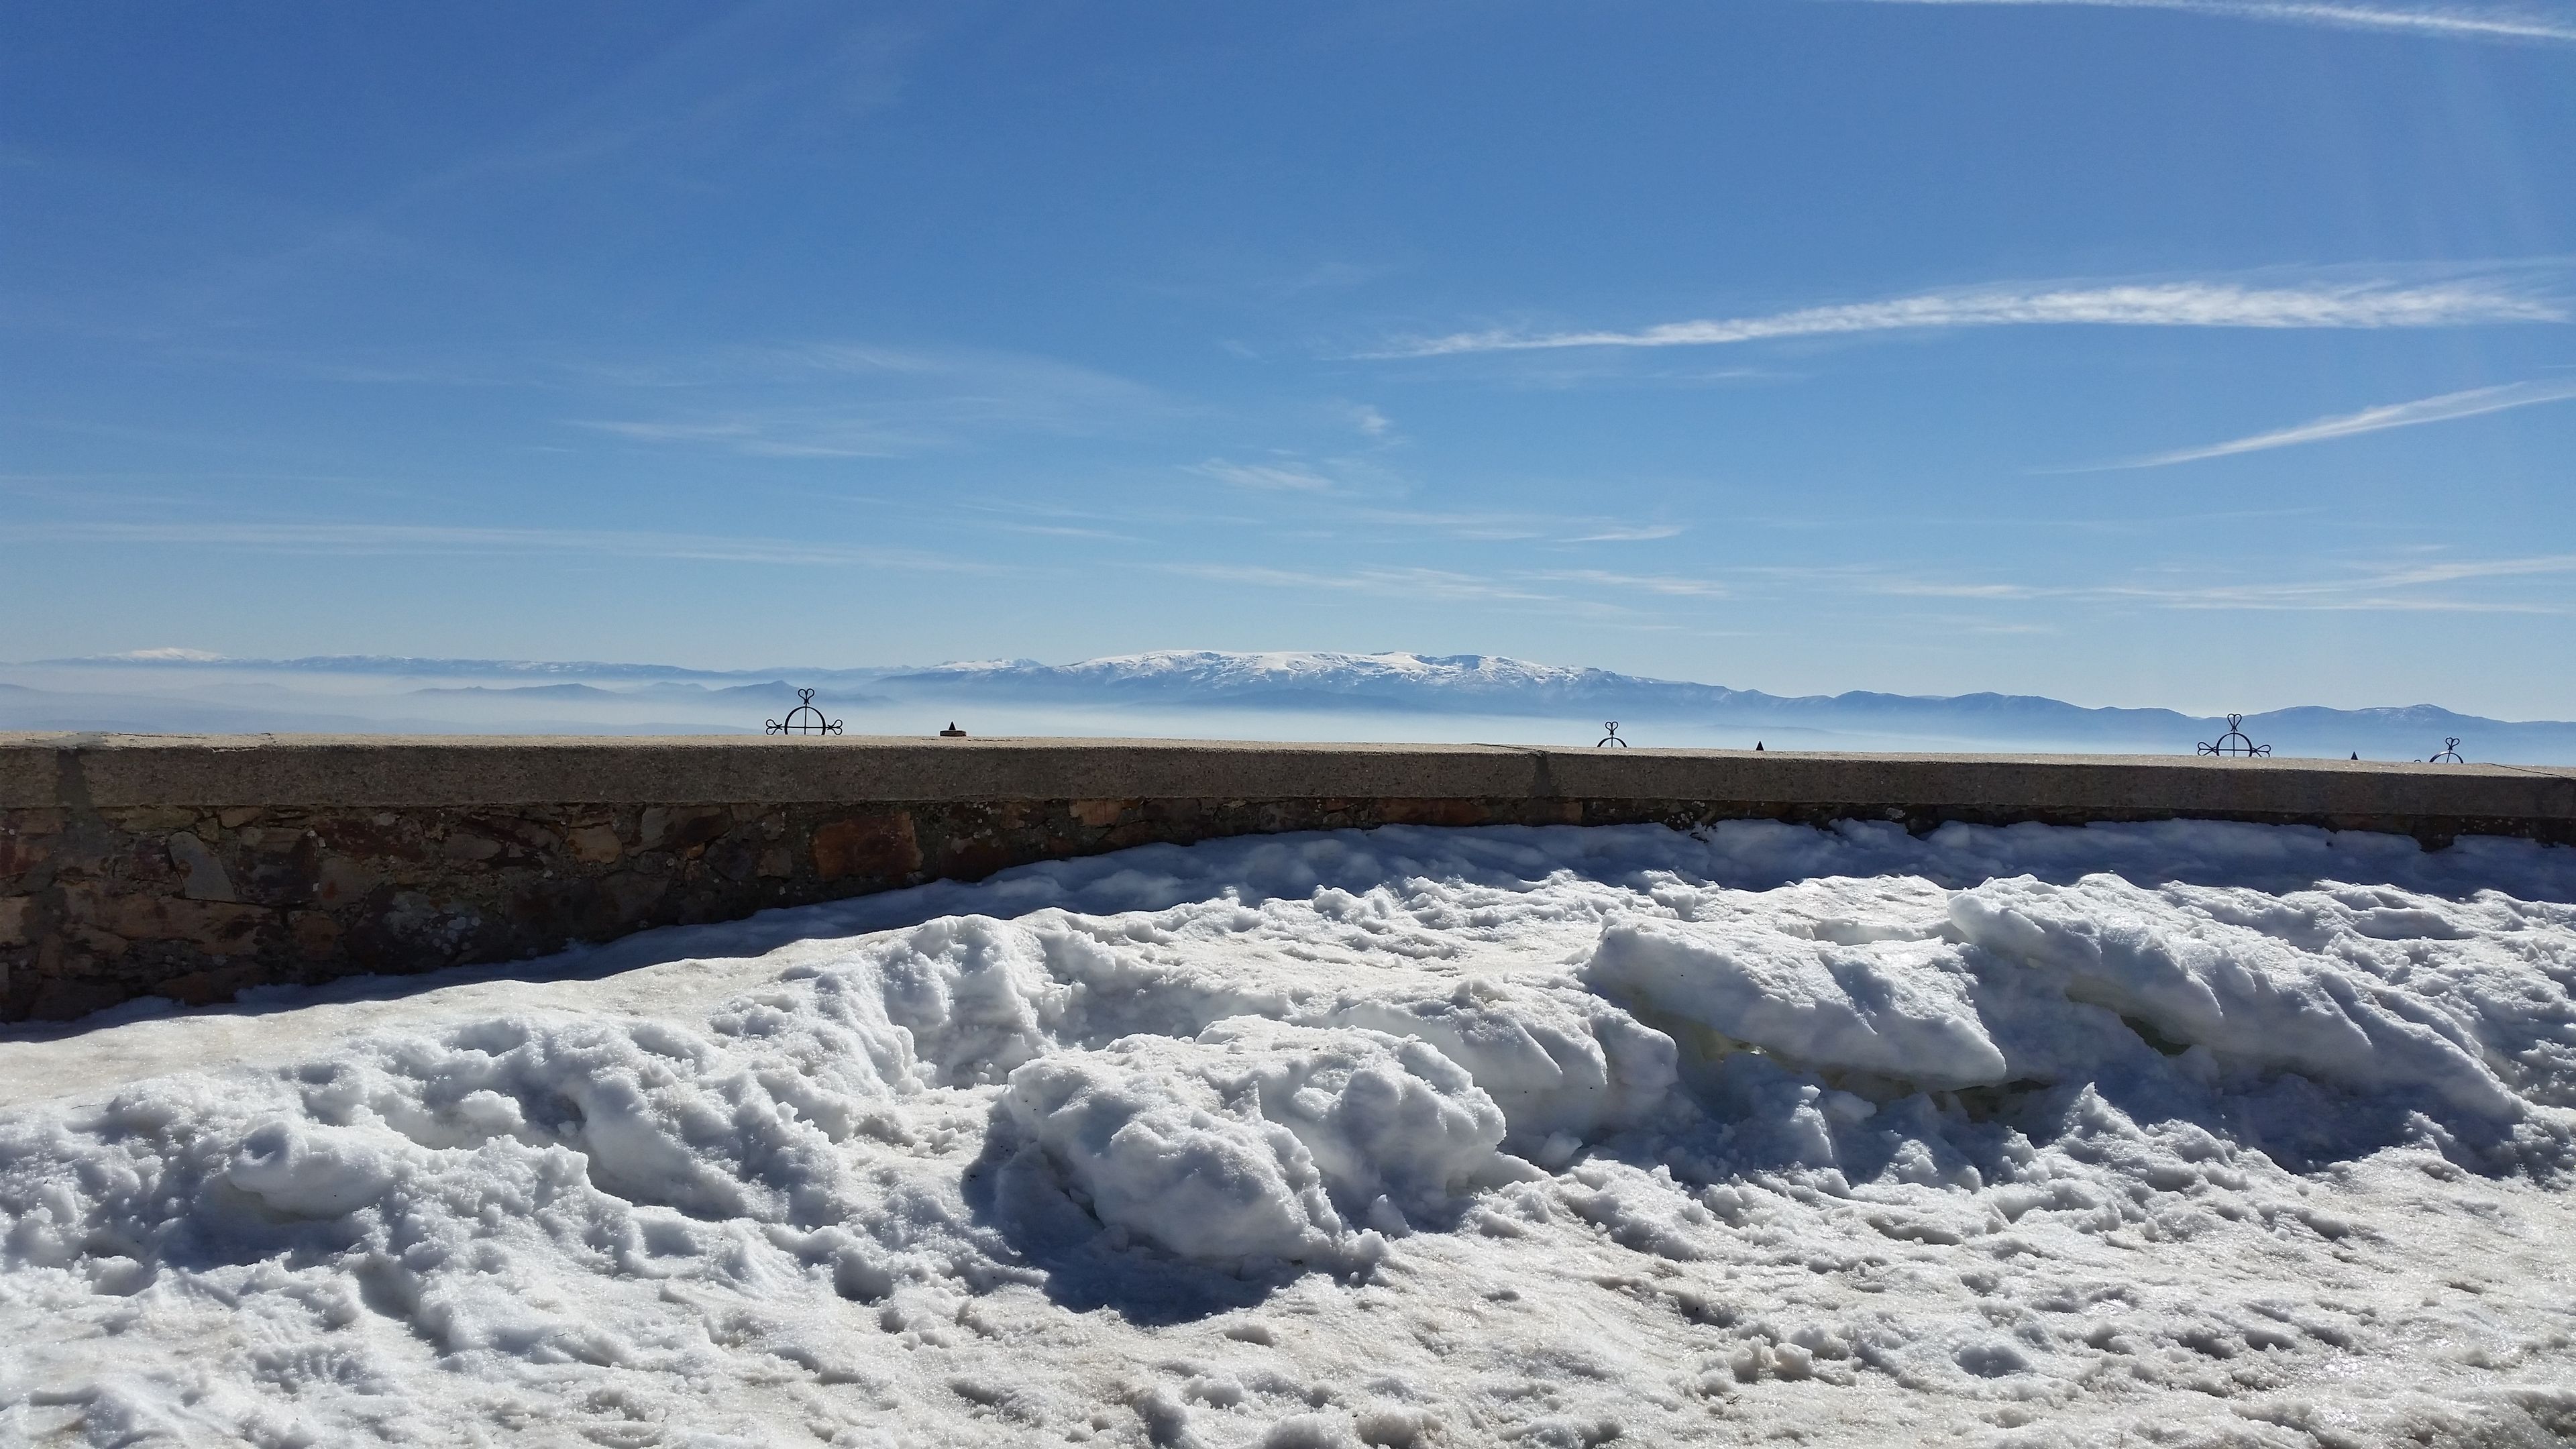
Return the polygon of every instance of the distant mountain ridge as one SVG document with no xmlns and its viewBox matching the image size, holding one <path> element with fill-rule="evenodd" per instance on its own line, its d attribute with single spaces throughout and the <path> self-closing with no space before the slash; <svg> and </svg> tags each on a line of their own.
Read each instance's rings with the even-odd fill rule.
<svg viewBox="0 0 2576 1449">
<path fill-rule="evenodd" d="M 1984 692 L 1953 696 L 1912 696 L 1866 691 L 1795 697 L 1483 655 L 1427 656 L 1410 653 L 1154 651 L 1053 666 L 1021 660 L 953 664 L 879 677 L 874 687 L 887 693 L 1063 701 L 1083 698 L 1257 708 L 1356 708 L 1553 717 L 1579 710 L 1644 722 L 1678 719 L 1826 731 L 1864 727 L 1874 732 L 2159 752 L 2187 751 L 2225 731 L 2224 720 L 2155 708 L 2086 707 L 2047 697 Z M 2478 738 L 2492 758 L 2505 752 L 2576 760 L 2576 722 L 2505 722 L 2424 705 L 2346 710 L 2304 705 L 2245 716 L 2247 732 L 2290 753 L 2407 752 L 2429 757 L 2452 735 Z"/>
<path fill-rule="evenodd" d="M 170 649 L 46 664 L 162 671 L 268 671 L 482 682 L 415 690 L 418 695 L 572 700 L 766 698 L 784 695 L 789 683 L 814 688 L 825 703 L 1017 704 L 1071 709 L 1373 713 L 1676 724 L 1756 739 L 1766 730 L 1822 748 L 1840 736 L 1922 741 L 1922 747 L 2185 753 L 2225 731 L 2223 720 L 2152 708 L 2086 707 L 2043 696 L 1985 693 L 1923 697 L 1867 691 L 1797 697 L 1493 656 L 1387 652 L 1170 650 L 1106 656 L 1058 666 L 1021 658 L 873 668 L 712 670 L 646 664 L 328 656 L 286 660 L 235 660 Z M 2349 710 L 2300 705 L 2246 716 L 2245 732 L 2285 754 L 2430 757 L 2455 735 L 2486 760 L 2576 761 L 2576 722 L 2488 720 L 2426 704 Z"/>
</svg>

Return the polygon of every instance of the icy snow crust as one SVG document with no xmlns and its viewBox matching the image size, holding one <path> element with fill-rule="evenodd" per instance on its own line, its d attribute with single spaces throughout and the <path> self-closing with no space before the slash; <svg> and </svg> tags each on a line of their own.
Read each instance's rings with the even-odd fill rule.
<svg viewBox="0 0 2576 1449">
<path fill-rule="evenodd" d="M 2575 1433 L 2576 851 L 2475 839 L 2433 856 L 2392 838 L 2188 823 L 2061 829 L 1724 827 L 1350 832 L 1159 847 L 659 937 L 692 958 L 591 981 L 450 986 L 373 1007 L 134 1022 L 0 1050 L 0 1442 L 1399 1445 L 1754 1441 L 2236 1444 L 2549 1443 Z M 100 1085 L 73 1068 L 85 1059 L 191 1068 Z"/>
</svg>

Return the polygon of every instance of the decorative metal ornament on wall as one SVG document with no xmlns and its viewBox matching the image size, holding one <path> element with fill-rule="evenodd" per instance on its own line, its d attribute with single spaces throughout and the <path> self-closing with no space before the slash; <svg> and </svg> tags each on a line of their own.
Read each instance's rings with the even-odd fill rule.
<svg viewBox="0 0 2576 1449">
<path fill-rule="evenodd" d="M 2197 754 L 2205 756 L 2246 757 L 2267 757 L 2273 752 L 2270 745 L 2256 745 L 2241 729 L 2242 714 L 2231 713 L 2226 717 L 2229 730 L 2214 742 L 2200 742 L 2197 747 Z"/>
<path fill-rule="evenodd" d="M 1597 743 L 1596 748 L 1604 747 L 1615 744 L 1624 748 L 1629 746 L 1629 742 L 1618 736 L 1619 723 L 1615 721 L 1608 721 L 1603 724 L 1606 732 L 1605 737 Z"/>
<path fill-rule="evenodd" d="M 2465 763 L 2464 758 L 2457 752 L 2457 748 L 2462 741 L 2459 737 L 2446 737 L 2444 750 L 2429 759 L 2428 763 L 2449 763 L 2456 764 Z"/>
<path fill-rule="evenodd" d="M 789 712 L 784 720 L 773 719 L 766 722 L 766 733 L 774 735 L 840 735 L 843 731 L 843 721 L 829 720 L 811 703 L 816 691 L 812 689 L 798 689 L 800 704 Z"/>
</svg>

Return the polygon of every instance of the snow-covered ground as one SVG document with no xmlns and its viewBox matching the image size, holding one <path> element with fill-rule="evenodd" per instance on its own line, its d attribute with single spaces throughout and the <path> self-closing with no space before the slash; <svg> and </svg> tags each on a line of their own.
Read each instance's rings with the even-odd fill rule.
<svg viewBox="0 0 2576 1449">
<path fill-rule="evenodd" d="M 1740 823 L 1690 838 L 1657 829 L 1382 831 L 1167 846 L 629 941 L 500 978 L 0 1039 L 0 1442 L 1433 1445 L 1510 1443 L 2545 1444 L 2576 1433 L 2576 852 L 2483 840 L 2430 856 L 2392 838 L 2228 825 L 1814 830 Z"/>
</svg>

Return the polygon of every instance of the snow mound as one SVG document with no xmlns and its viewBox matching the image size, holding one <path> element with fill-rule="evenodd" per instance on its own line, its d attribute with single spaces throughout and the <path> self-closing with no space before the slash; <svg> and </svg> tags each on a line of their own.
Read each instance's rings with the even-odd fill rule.
<svg viewBox="0 0 2576 1449">
<path fill-rule="evenodd" d="M 2576 851 L 2474 839 L 2433 855 L 2391 838 L 2235 825 L 1904 830 L 1746 823 L 1709 829 L 1387 830 L 1152 848 L 629 941 L 565 963 L 597 979 L 460 982 L 403 996 L 143 1019 L 0 1045 L 0 1442 L 129 1443 L 901 1443 L 1372 1444 L 1813 1441 L 2055 1434 L 2060 1442 L 2545 1442 L 2576 1425 L 2576 1331 L 2563 1264 L 2576 1199 Z"/>
<path fill-rule="evenodd" d="M 1439 1211 L 1480 1180 L 1508 1179 L 1496 1150 L 1505 1132 L 1502 1114 L 1468 1074 L 1427 1043 L 1373 1032 L 1296 1027 L 1247 1018 L 1216 1024 L 1189 1043 L 1131 1037 L 1102 1051 L 1042 1059 L 1013 1071 L 1001 1104 L 1010 1119 L 1043 1151 L 1100 1221 L 1188 1257 L 1247 1269 L 1289 1262 L 1366 1262 L 1379 1246 L 1374 1234 L 1346 1232 L 1346 1214 L 1377 1228 L 1404 1229 L 1404 1211 Z"/>
<path fill-rule="evenodd" d="M 2165 1042 L 2206 1049 L 2218 1064 L 2257 1071 L 2285 1070 L 2364 1088 L 2422 1089 L 2463 1112 L 2506 1118 L 2520 1116 L 2526 1104 L 2485 1065 L 2485 1057 L 2534 1044 L 2499 1031 L 2440 982 L 2415 981 L 2405 962 L 2379 962 L 2370 952 L 2333 950 L 2336 933 L 2361 942 L 2389 925 L 2387 908 L 2341 901 L 2292 919 L 2327 938 L 2305 947 L 2208 907 L 2176 913 L 2167 898 L 2111 877 L 2089 877 L 2068 888 L 2024 879 L 1995 882 L 1958 894 L 1950 903 L 1950 918 L 1967 944 L 2041 976 L 2072 1000 L 2105 1007 Z M 2416 912 L 2409 932 L 2437 940 L 2452 933 L 2438 914 Z"/>
<path fill-rule="evenodd" d="M 1775 930 L 1648 919 L 1610 924 L 1583 974 L 1588 985 L 1659 1019 L 1688 1023 L 1705 1056 L 1720 1056 L 1740 1043 L 1811 1069 L 1870 1072 L 1929 1091 L 2004 1082 L 2011 1074 L 1972 1002 L 1974 975 L 1957 947 L 1941 942 L 1843 944 L 1783 936 Z"/>
</svg>

